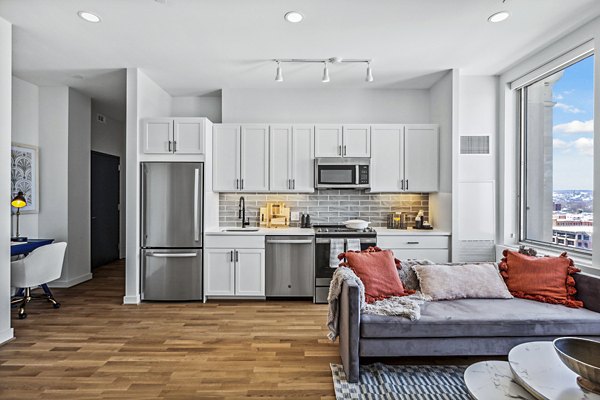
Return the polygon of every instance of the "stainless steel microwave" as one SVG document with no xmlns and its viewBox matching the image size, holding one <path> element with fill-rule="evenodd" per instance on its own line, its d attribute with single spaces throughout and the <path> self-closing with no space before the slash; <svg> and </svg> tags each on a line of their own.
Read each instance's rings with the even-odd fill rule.
<svg viewBox="0 0 600 400">
<path fill-rule="evenodd" d="M 361 189 L 370 188 L 370 158 L 315 158 L 315 188 L 320 189 L 344 188 L 357 189 Z"/>
</svg>

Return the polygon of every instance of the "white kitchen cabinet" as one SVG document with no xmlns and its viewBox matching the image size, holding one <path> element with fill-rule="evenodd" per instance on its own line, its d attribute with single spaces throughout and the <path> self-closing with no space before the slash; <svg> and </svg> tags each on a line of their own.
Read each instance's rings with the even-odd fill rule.
<svg viewBox="0 0 600 400">
<path fill-rule="evenodd" d="M 342 155 L 345 157 L 371 157 L 371 127 L 368 125 L 343 125 Z"/>
<path fill-rule="evenodd" d="M 269 189 L 272 191 L 283 192 L 314 192 L 314 134 L 313 127 L 308 125 L 270 125 L 270 150 L 269 154 L 270 174 L 270 182 Z"/>
<path fill-rule="evenodd" d="M 242 192 L 269 191 L 269 144 L 268 125 L 214 124 L 213 129 L 213 190 L 217 192 L 237 191 Z"/>
<path fill-rule="evenodd" d="M 254 235 L 207 235 L 205 239 L 204 278 L 204 297 L 223 297 L 240 296 L 251 297 L 265 297 L 265 241 L 264 236 Z"/>
<path fill-rule="evenodd" d="M 342 157 L 343 135 L 343 129 L 342 125 L 315 125 L 315 157 Z"/>
<path fill-rule="evenodd" d="M 315 157 L 370 157 L 371 153 L 370 147 L 371 145 L 371 133 L 369 125 L 326 125 L 316 125 L 315 130 Z"/>
<path fill-rule="evenodd" d="M 269 125 L 242 125 L 241 130 L 241 148 L 240 163 L 241 167 L 240 174 L 240 187 L 242 191 L 269 191 Z"/>
<path fill-rule="evenodd" d="M 151 119 L 144 119 L 142 122 L 142 134 L 143 152 L 146 154 L 205 154 L 206 118 L 153 118 Z"/>
<path fill-rule="evenodd" d="M 265 249 L 240 249 L 235 251 L 235 295 L 240 296 L 265 296 Z"/>
<path fill-rule="evenodd" d="M 236 191 L 240 190 L 240 145 L 241 135 L 240 137 L 241 128 L 239 125 L 227 124 L 215 124 L 213 127 L 213 190 L 217 192 L 224 191 Z"/>
<path fill-rule="evenodd" d="M 437 125 L 373 125 L 371 129 L 371 192 L 388 192 L 392 193 L 413 192 L 421 193 L 426 192 L 435 192 L 439 190 L 439 138 Z"/>
<path fill-rule="evenodd" d="M 439 144 L 438 129 L 437 125 L 406 125 L 404 135 L 404 157 L 405 159 L 404 168 L 405 190 L 411 192 L 435 192 L 439 190 Z"/>
<path fill-rule="evenodd" d="M 233 250 L 225 249 L 205 249 L 204 276 L 204 295 L 227 296 L 235 295 L 235 266 Z"/>
</svg>

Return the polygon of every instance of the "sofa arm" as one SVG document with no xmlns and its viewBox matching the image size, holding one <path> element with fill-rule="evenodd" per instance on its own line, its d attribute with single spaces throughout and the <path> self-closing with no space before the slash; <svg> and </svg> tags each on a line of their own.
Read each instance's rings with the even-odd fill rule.
<svg viewBox="0 0 600 400">
<path fill-rule="evenodd" d="M 600 292 L 600 277 L 583 273 L 577 273 L 573 275 L 576 282 L 576 287 L 577 291 L 576 298 L 584 302 L 584 307 L 595 312 L 600 312 L 600 296 L 598 295 Z"/>
<path fill-rule="evenodd" d="M 339 332 L 339 342 L 340 354 L 348 382 L 354 383 L 358 382 L 359 376 L 359 346 L 360 312 L 360 302 L 358 285 L 354 282 L 349 282 L 345 281 L 342 285 L 342 289 L 340 297 Z"/>
</svg>

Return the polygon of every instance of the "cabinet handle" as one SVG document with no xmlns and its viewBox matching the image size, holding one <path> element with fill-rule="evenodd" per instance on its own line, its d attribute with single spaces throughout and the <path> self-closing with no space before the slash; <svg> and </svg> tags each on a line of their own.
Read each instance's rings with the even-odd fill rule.
<svg viewBox="0 0 600 400">
<path fill-rule="evenodd" d="M 347 147 L 345 144 L 343 147 L 343 155 L 346 156 L 347 154 Z"/>
<path fill-rule="evenodd" d="M 340 144 L 338 147 L 338 155 L 342 155 L 342 147 Z"/>
<path fill-rule="evenodd" d="M 401 190 L 404 190 L 404 179 L 402 179 L 401 184 Z"/>
<path fill-rule="evenodd" d="M 406 244 L 415 245 L 419 244 L 421 242 L 415 241 L 409 241 L 407 242 L 406 243 Z"/>
<path fill-rule="evenodd" d="M 288 179 L 288 189 L 291 189 L 291 179 Z"/>
<path fill-rule="evenodd" d="M 237 250 L 235 250 L 235 262 L 238 262 L 239 260 L 239 254 Z"/>
<path fill-rule="evenodd" d="M 230 252 L 230 262 L 233 262 L 234 260 L 233 250 L 231 251 Z"/>
<path fill-rule="evenodd" d="M 175 141 L 173 141 L 173 152 L 174 152 L 178 151 L 176 150 L 176 146 L 177 142 Z"/>
<path fill-rule="evenodd" d="M 292 181 L 292 185 L 293 187 L 291 188 L 295 190 L 295 179 L 293 179 Z"/>
<path fill-rule="evenodd" d="M 168 144 L 168 151 L 171 152 L 172 150 L 172 143 L 169 139 Z"/>
<path fill-rule="evenodd" d="M 236 179 L 236 189 L 239 189 L 239 179 Z"/>
<path fill-rule="evenodd" d="M 406 179 L 406 188 L 407 192 L 409 189 L 408 183 L 408 179 Z"/>
<path fill-rule="evenodd" d="M 241 179 L 240 182 L 240 189 L 244 189 L 244 179 Z"/>
</svg>

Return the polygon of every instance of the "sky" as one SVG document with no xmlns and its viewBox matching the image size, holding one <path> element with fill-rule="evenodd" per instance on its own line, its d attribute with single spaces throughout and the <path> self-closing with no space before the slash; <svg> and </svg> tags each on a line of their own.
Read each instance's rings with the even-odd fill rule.
<svg viewBox="0 0 600 400">
<path fill-rule="evenodd" d="M 594 57 L 591 56 L 566 68 L 563 75 L 553 86 L 553 99 L 556 103 L 553 109 L 553 180 L 554 190 L 593 190 L 593 83 Z"/>
</svg>

